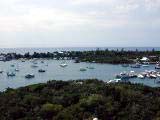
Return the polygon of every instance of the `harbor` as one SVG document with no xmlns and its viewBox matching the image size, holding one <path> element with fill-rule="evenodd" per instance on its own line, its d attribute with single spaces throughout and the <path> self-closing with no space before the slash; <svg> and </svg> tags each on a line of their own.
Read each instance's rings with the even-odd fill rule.
<svg viewBox="0 0 160 120">
<path fill-rule="evenodd" d="M 91 63 L 83 62 L 77 63 L 76 64 L 74 60 L 64 60 L 44 59 L 32 59 L 28 60 L 13 60 L 4 62 L 0 61 L 0 90 L 2 91 L 9 87 L 12 88 L 16 88 L 33 84 L 40 83 L 44 83 L 50 80 L 62 80 L 67 81 L 65 80 L 92 79 L 97 79 L 102 80 L 106 82 L 111 82 L 126 80 L 132 83 L 138 83 L 153 87 L 159 87 L 160 85 L 159 80 L 160 82 L 160 69 L 158 69 L 159 66 L 155 64 L 142 64 L 138 65 L 140 67 L 132 67 L 137 65 L 138 64 L 125 64 L 127 65 L 121 64 L 114 65 L 112 64 L 107 64 Z"/>
</svg>

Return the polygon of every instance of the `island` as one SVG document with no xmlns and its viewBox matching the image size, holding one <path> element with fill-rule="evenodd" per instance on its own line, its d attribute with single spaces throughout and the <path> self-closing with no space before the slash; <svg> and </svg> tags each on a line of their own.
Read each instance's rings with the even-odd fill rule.
<svg viewBox="0 0 160 120">
<path fill-rule="evenodd" d="M 3 120 L 55 120 L 92 120 L 95 118 L 99 120 L 156 120 L 160 119 L 160 88 L 157 87 L 155 88 L 150 87 L 139 84 L 124 83 L 122 82 L 109 84 L 103 81 L 95 79 L 89 79 L 85 80 L 81 80 L 59 81 L 53 80 L 46 83 L 41 83 L 15 89 L 8 88 L 6 91 L 0 93 L 0 118 Z"/>
</svg>

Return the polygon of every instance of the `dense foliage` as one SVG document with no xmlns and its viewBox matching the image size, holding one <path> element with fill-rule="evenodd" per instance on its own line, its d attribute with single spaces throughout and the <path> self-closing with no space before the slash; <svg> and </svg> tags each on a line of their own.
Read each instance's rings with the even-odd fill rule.
<svg viewBox="0 0 160 120">
<path fill-rule="evenodd" d="M 129 83 L 125 84 L 124 83 L 110 84 L 106 84 L 105 82 L 96 80 L 85 80 L 81 81 L 50 81 L 45 84 L 38 84 L 20 88 L 18 89 L 8 89 L 4 92 L 0 93 L 0 120 L 13 120 L 17 119 L 22 120 L 22 119 L 27 120 L 83 120 L 81 119 L 92 120 L 94 116 L 102 120 L 160 120 L 160 88 L 151 88 L 146 86 L 140 85 L 134 85 Z"/>
<path fill-rule="evenodd" d="M 38 53 L 34 52 L 33 54 L 27 53 L 23 55 L 22 54 L 10 53 L 4 55 L 7 56 L 12 59 L 13 58 L 17 59 L 24 58 L 30 59 L 35 58 L 47 58 L 64 59 L 77 59 L 84 62 L 94 62 L 92 61 L 99 63 L 110 63 L 114 64 L 125 63 L 133 63 L 136 58 L 141 58 L 144 56 L 149 57 L 151 62 L 154 62 L 159 61 L 160 53 L 160 51 L 155 51 L 154 49 L 151 51 L 137 51 L 139 50 L 133 51 L 124 51 L 123 49 L 121 50 L 116 50 L 112 51 L 108 50 L 109 49 L 103 50 L 98 49 L 94 51 L 68 51 L 56 52 L 58 51 L 51 53 L 50 52 L 44 53 Z"/>
</svg>

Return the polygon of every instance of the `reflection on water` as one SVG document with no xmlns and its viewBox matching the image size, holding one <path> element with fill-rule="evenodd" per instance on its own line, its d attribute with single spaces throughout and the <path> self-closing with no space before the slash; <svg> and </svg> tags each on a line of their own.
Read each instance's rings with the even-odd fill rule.
<svg viewBox="0 0 160 120">
<path fill-rule="evenodd" d="M 108 81 L 111 79 L 114 79 L 115 74 L 117 74 L 123 71 L 129 71 L 133 70 L 136 72 L 141 72 L 145 70 L 154 70 L 154 65 L 150 65 L 150 67 L 137 69 L 132 68 L 128 67 L 127 68 L 123 67 L 120 65 L 102 64 L 90 63 L 79 63 L 77 64 L 73 62 L 75 61 L 69 60 L 70 61 L 54 60 L 44 60 L 44 63 L 39 60 L 38 60 L 36 65 L 39 67 L 30 67 L 34 64 L 30 61 L 22 62 L 19 60 L 12 60 L 14 61 L 4 62 L 0 62 L 0 70 L 1 70 L 5 71 L 0 75 L 0 89 L 1 91 L 8 87 L 15 88 L 22 86 L 24 86 L 37 83 L 41 83 L 45 82 L 49 80 L 68 80 L 85 79 L 89 79 L 96 78 L 101 80 Z M 160 85 L 155 83 L 155 80 L 151 79 L 145 79 L 143 80 L 141 79 L 136 78 L 129 80 L 135 83 L 143 83 L 143 84 L 155 87 Z M 15 72 L 17 76 L 13 77 L 9 77 L 7 76 L 7 72 Z M 25 76 L 27 74 L 34 74 L 35 78 L 30 79 L 26 79 Z M 65 62 L 68 66 L 66 67 L 60 67 L 59 65 Z M 43 69 L 47 71 L 43 73 L 38 72 L 39 69 Z M 85 68 L 88 70 L 84 71 L 80 71 L 80 68 Z M 91 67 L 96 68 L 94 69 L 87 69 Z M 19 71 L 15 71 L 15 69 L 19 69 Z"/>
</svg>

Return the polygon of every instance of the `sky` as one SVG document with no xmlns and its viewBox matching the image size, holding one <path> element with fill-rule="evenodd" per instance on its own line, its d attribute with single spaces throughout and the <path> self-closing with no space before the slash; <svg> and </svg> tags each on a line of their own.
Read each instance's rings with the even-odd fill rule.
<svg viewBox="0 0 160 120">
<path fill-rule="evenodd" d="M 160 47 L 160 0 L 0 0 L 0 48 L 32 47 L 144 47 L 148 46 L 153 47 Z"/>
</svg>

